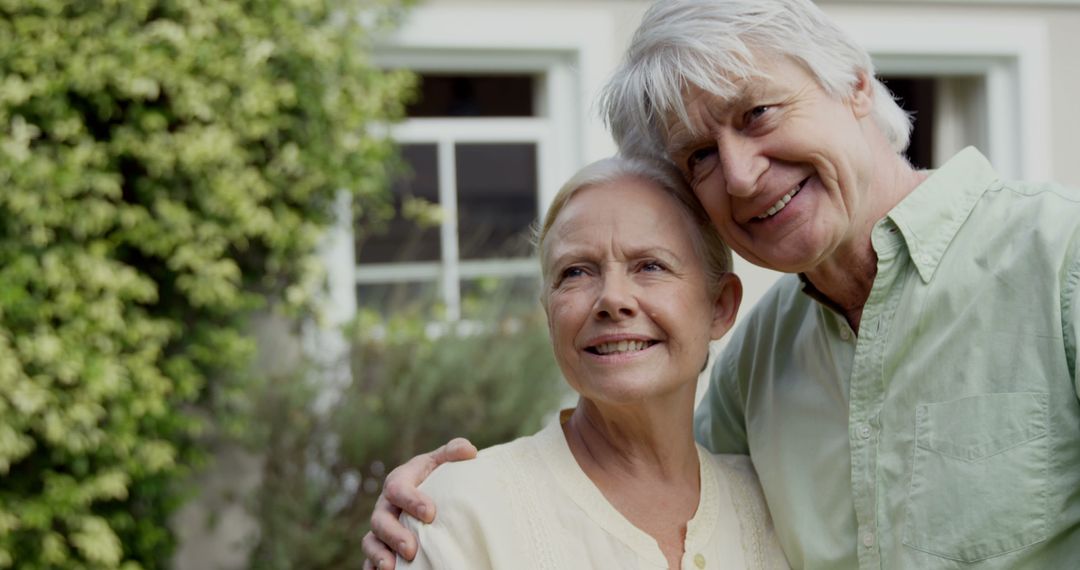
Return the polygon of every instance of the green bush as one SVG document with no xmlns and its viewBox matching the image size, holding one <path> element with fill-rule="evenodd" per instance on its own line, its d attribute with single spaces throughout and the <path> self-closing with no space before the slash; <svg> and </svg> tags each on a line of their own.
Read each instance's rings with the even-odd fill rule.
<svg viewBox="0 0 1080 570">
<path fill-rule="evenodd" d="M 0 481 L 0 568 L 159 568 L 167 565 L 173 541 L 166 519 L 179 502 L 176 480 L 198 456 L 199 435 L 222 424 L 194 421 L 197 409 L 228 413 L 254 347 L 242 332 L 245 314 L 268 303 L 300 308 L 319 277 L 311 256 L 323 229 L 332 220 L 335 195 L 344 188 L 360 207 L 379 206 L 393 147 L 364 130 L 369 121 L 398 117 L 412 77 L 375 70 L 365 58 L 365 39 L 372 27 L 386 24 L 401 11 L 395 3 L 352 0 L 0 0 Z"/>
<path fill-rule="evenodd" d="M 427 311 L 414 309 L 382 315 L 363 310 L 354 324 L 351 363 L 353 381 L 326 411 L 315 404 L 326 388 L 317 380 L 282 378 L 266 387 L 261 423 L 270 426 L 262 487 L 254 499 L 262 536 L 253 558 L 253 567 L 275 570 L 361 568 L 363 560 L 359 545 L 387 470 L 456 436 L 464 436 L 482 448 L 534 432 L 567 393 L 551 352 L 544 316 L 533 300 L 524 305 L 509 300 L 502 294 L 491 294 L 484 300 L 468 300 L 477 320 L 454 324 L 435 322 Z"/>
</svg>

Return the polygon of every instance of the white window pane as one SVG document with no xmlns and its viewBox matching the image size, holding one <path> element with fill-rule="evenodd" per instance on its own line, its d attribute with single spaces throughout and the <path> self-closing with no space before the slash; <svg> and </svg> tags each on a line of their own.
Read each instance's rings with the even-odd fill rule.
<svg viewBox="0 0 1080 570">
<path fill-rule="evenodd" d="M 400 146 L 402 158 L 408 167 L 408 171 L 401 174 L 392 186 L 394 217 L 382 227 L 375 228 L 369 221 L 364 227 L 358 228 L 356 248 L 358 265 L 381 263 L 427 261 L 438 261 L 440 257 L 440 239 L 437 219 L 425 219 L 424 212 L 431 209 L 416 205 L 425 202 L 437 207 L 439 200 L 438 193 L 437 150 L 436 144 L 408 144 Z"/>
<path fill-rule="evenodd" d="M 937 96 L 937 79 L 930 76 L 903 76 L 894 75 L 881 77 L 883 81 L 904 110 L 913 114 L 913 129 L 911 135 L 911 143 L 904 153 L 915 168 L 926 169 L 938 167 L 931 161 L 934 154 L 933 142 L 936 121 L 935 112 L 935 103 Z"/>
<path fill-rule="evenodd" d="M 532 143 L 513 144 L 460 144 L 455 147 L 458 191 L 458 226 L 460 255 L 462 259 L 477 259 L 527 256 L 529 252 L 529 229 L 537 215 L 537 176 L 536 145 Z"/>
</svg>

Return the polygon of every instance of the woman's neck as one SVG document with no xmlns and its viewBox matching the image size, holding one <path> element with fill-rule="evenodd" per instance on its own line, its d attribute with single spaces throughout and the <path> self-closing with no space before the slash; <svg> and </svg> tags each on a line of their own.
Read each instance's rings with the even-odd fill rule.
<svg viewBox="0 0 1080 570">
<path fill-rule="evenodd" d="M 611 505 L 631 523 L 654 538 L 671 567 L 678 568 L 683 554 L 687 524 L 697 510 L 700 497 L 700 463 L 693 437 L 692 421 L 694 384 L 689 382 L 689 393 L 670 398 L 657 397 L 642 405 L 604 405 L 583 398 L 562 427 L 574 459 Z"/>
<path fill-rule="evenodd" d="M 699 468 L 692 426 L 692 398 L 686 406 L 673 402 L 653 402 L 648 405 L 618 406 L 598 404 L 583 397 L 564 425 L 564 432 L 577 461 L 592 477 L 593 470 L 601 477 L 641 476 L 674 481 L 696 480 Z"/>
</svg>

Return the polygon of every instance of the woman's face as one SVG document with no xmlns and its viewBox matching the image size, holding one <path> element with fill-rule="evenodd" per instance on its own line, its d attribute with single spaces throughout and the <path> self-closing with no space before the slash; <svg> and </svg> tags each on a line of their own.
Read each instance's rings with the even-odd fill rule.
<svg viewBox="0 0 1080 570">
<path fill-rule="evenodd" d="M 694 247 L 694 222 L 675 199 L 654 184 L 634 178 L 624 178 L 618 181 L 579 190 L 566 204 L 547 233 L 541 259 L 550 277 L 544 291 L 548 320 L 555 356 L 568 382 L 580 395 L 597 402 L 630 403 L 692 385 L 707 359 L 709 340 L 719 338 L 733 323 L 741 289 L 733 274 L 726 275 L 717 295 L 709 294 L 703 262 Z"/>
</svg>

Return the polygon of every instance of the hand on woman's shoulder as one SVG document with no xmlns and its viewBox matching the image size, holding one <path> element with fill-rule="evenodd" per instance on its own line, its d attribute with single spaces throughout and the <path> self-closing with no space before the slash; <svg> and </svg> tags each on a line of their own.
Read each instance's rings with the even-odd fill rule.
<svg viewBox="0 0 1080 570">
<path fill-rule="evenodd" d="M 437 506 L 435 520 L 427 525 L 406 514 L 401 515 L 401 522 L 417 536 L 420 546 L 417 559 L 406 565 L 399 559 L 399 566 L 408 570 L 452 568 L 495 568 L 490 544 L 499 540 L 500 534 L 512 529 L 513 516 L 511 495 L 514 491 L 512 480 L 506 476 L 512 455 L 505 448 L 513 443 L 481 450 L 476 459 L 440 465 L 421 485 L 420 489 L 431 497 Z"/>
<path fill-rule="evenodd" d="M 517 441 L 481 449 L 475 459 L 443 464 L 435 469 L 429 477 L 418 488 L 429 495 L 442 510 L 458 503 L 471 504 L 478 499 L 498 492 L 505 484 L 504 480 L 508 462 L 512 460 L 512 451 Z"/>
</svg>

